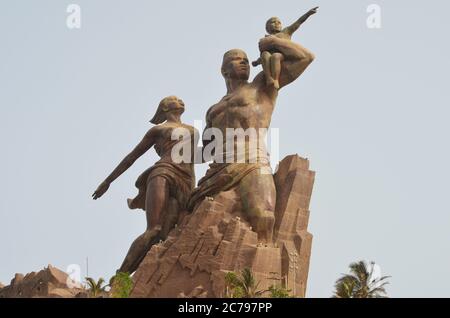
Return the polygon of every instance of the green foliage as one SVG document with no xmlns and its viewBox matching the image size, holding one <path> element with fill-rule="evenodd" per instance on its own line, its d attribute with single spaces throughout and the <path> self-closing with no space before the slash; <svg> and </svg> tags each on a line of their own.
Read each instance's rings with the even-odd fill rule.
<svg viewBox="0 0 450 318">
<path fill-rule="evenodd" d="M 129 273 L 122 272 L 118 272 L 117 274 L 110 279 L 110 288 L 111 286 L 110 296 L 113 298 L 128 298 L 130 295 L 133 286 L 133 282 L 131 277 Z"/>
<path fill-rule="evenodd" d="M 233 272 L 228 272 L 225 277 L 226 287 L 226 297 L 233 298 L 257 298 L 261 296 L 265 291 L 258 290 L 259 282 L 256 282 L 253 274 L 249 268 L 244 268 L 241 272 L 239 276 Z"/>
<path fill-rule="evenodd" d="M 86 277 L 86 281 L 88 285 L 89 289 L 89 293 L 91 297 L 97 297 L 104 293 L 105 293 L 107 285 L 103 286 L 105 282 L 106 281 L 102 278 L 99 278 L 97 282 L 92 278 L 90 277 Z"/>
<path fill-rule="evenodd" d="M 294 297 L 290 295 L 290 290 L 287 290 L 286 288 L 279 286 L 271 285 L 268 290 L 270 293 L 270 297 L 273 298 L 291 298 Z"/>
<path fill-rule="evenodd" d="M 366 261 L 358 261 L 350 264 L 350 274 L 346 274 L 336 281 L 335 286 L 335 290 L 333 298 L 387 298 L 384 286 L 389 283 L 385 280 L 391 276 L 384 276 L 377 278 L 373 278 L 373 265 L 370 270 L 370 273 Z"/>
</svg>

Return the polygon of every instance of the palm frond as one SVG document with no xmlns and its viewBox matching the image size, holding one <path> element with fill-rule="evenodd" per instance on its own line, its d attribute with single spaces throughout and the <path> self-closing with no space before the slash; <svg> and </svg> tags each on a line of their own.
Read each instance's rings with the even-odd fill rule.
<svg viewBox="0 0 450 318">
<path fill-rule="evenodd" d="M 372 261 L 370 269 L 366 261 L 360 261 L 349 264 L 350 274 L 343 274 L 335 283 L 335 290 L 332 298 L 385 298 L 386 293 L 384 286 L 390 283 L 386 280 L 392 276 L 384 276 L 374 279 L 373 280 L 374 264 Z"/>
<path fill-rule="evenodd" d="M 369 278 L 369 274 L 366 262 L 364 261 L 359 261 L 350 264 L 350 272 L 358 278 L 360 282 L 363 286 L 367 284 Z"/>
<path fill-rule="evenodd" d="M 94 279 L 90 277 L 86 277 L 86 280 L 90 288 L 91 289 L 95 289 L 96 287 L 96 283 Z"/>
<path fill-rule="evenodd" d="M 246 286 L 249 287 L 253 287 L 255 284 L 255 280 L 253 274 L 249 268 L 244 268 L 241 273 L 242 279 Z"/>
<path fill-rule="evenodd" d="M 379 287 L 375 288 L 371 290 L 370 290 L 369 294 L 373 294 L 374 295 L 379 293 L 384 294 L 386 294 L 386 291 L 384 287 Z"/>
<path fill-rule="evenodd" d="M 241 280 L 239 278 L 236 274 L 237 273 L 232 272 L 228 272 L 225 276 L 225 280 L 226 284 L 233 288 L 236 287 L 241 286 L 242 284 Z"/>
<path fill-rule="evenodd" d="M 105 290 L 103 289 L 107 286 L 102 286 L 105 282 L 106 281 L 102 278 L 99 278 L 98 282 L 97 283 L 97 287 L 101 290 Z"/>
<path fill-rule="evenodd" d="M 233 272 L 228 272 L 225 276 L 225 281 L 227 289 L 225 293 L 233 298 L 237 297 L 242 298 L 252 298 L 257 297 L 261 295 L 267 291 L 265 290 L 258 290 L 259 284 L 261 282 L 257 282 L 250 268 L 245 268 L 241 271 L 239 276 Z M 231 291 L 227 290 L 231 288 Z"/>
</svg>

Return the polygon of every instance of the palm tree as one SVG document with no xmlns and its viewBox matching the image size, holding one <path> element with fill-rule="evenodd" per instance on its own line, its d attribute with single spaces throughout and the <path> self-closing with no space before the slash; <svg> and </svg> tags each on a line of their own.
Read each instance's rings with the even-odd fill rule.
<svg viewBox="0 0 450 318">
<path fill-rule="evenodd" d="M 102 293 L 106 292 L 106 287 L 108 286 L 104 286 L 102 285 L 106 282 L 105 281 L 103 278 L 99 278 L 97 282 L 92 278 L 90 277 L 86 277 L 86 281 L 87 281 L 89 287 L 89 291 L 92 297 L 96 297 L 102 294 Z"/>
<path fill-rule="evenodd" d="M 391 276 L 383 276 L 377 278 L 373 277 L 374 264 L 372 261 L 370 271 L 365 261 L 350 263 L 350 274 L 346 274 L 336 281 L 335 286 L 335 290 L 333 298 L 387 298 L 384 286 L 389 283 L 385 280 Z"/>
<path fill-rule="evenodd" d="M 252 272 L 249 268 L 244 268 L 241 272 L 240 278 L 236 273 L 232 272 L 228 272 L 225 277 L 225 280 L 227 289 L 226 293 L 228 297 L 237 298 L 256 298 L 261 296 L 266 291 L 258 290 L 259 282 L 256 282 Z"/>
<path fill-rule="evenodd" d="M 271 285 L 268 290 L 270 293 L 270 298 L 294 298 L 294 297 L 290 295 L 291 290 L 289 290 L 281 286 L 273 285 Z"/>
<path fill-rule="evenodd" d="M 110 297 L 115 298 L 128 298 L 130 295 L 133 286 L 133 282 L 131 277 L 129 273 L 125 272 L 118 272 L 110 279 L 109 284 L 110 288 L 111 288 L 109 292 L 110 293 Z"/>
</svg>

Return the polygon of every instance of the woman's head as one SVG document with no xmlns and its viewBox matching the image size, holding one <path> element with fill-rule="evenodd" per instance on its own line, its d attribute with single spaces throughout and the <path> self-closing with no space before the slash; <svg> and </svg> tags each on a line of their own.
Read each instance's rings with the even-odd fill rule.
<svg viewBox="0 0 450 318">
<path fill-rule="evenodd" d="M 175 96 L 168 96 L 161 100 L 161 101 L 158 106 L 157 110 L 154 116 L 150 121 L 151 123 L 156 124 L 160 124 L 167 120 L 167 114 L 173 112 L 181 114 L 184 112 L 185 106 L 184 102 L 182 100 Z"/>
</svg>

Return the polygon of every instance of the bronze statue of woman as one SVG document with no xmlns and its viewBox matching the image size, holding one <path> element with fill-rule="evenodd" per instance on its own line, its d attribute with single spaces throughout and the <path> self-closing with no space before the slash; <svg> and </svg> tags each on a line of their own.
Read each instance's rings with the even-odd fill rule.
<svg viewBox="0 0 450 318">
<path fill-rule="evenodd" d="M 130 167 L 137 159 L 153 146 L 161 159 L 140 175 L 136 182 L 136 186 L 139 191 L 137 196 L 133 199 L 128 199 L 128 206 L 132 209 L 139 208 L 145 210 L 147 219 L 147 230 L 133 242 L 118 272 L 133 273 L 137 268 L 152 245 L 166 238 L 169 232 L 176 224 L 180 215 L 186 208 L 187 201 L 195 185 L 194 161 L 184 162 L 173 161 L 172 150 L 180 141 L 189 142 L 190 149 L 195 149 L 194 145 L 198 135 L 197 131 L 191 126 L 181 123 L 181 117 L 185 107 L 182 100 L 174 96 L 168 96 L 161 101 L 155 114 L 150 123 L 156 124 L 148 131 L 142 140 L 120 163 L 106 179 L 100 185 L 92 196 L 94 200 L 100 198 L 108 189 L 111 183 Z M 181 141 L 173 136 L 175 129 L 187 132 L 189 138 L 185 134 Z"/>
</svg>

